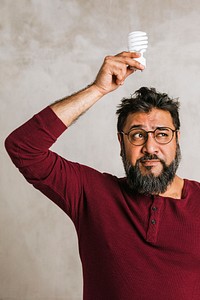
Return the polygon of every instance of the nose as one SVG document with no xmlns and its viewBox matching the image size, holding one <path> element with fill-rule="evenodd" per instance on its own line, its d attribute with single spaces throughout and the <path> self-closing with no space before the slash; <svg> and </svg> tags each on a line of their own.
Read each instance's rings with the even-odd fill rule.
<svg viewBox="0 0 200 300">
<path fill-rule="evenodd" d="M 149 133 L 148 136 L 146 143 L 143 145 L 142 149 L 142 153 L 145 154 L 157 154 L 158 152 L 158 148 L 159 148 L 158 144 L 155 139 L 153 135 L 153 133 Z"/>
</svg>

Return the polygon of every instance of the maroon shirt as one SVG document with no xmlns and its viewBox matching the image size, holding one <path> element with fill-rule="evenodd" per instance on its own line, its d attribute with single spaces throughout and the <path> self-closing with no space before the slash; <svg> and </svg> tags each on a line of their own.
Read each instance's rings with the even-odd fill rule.
<svg viewBox="0 0 200 300">
<path fill-rule="evenodd" d="M 84 282 L 84 300 L 200 300 L 200 183 L 194 181 L 184 180 L 184 186 L 181 199 L 177 200 L 172 198 L 156 196 L 142 196 L 138 194 L 133 194 L 126 183 L 126 179 L 99 172 L 89 167 L 68 161 L 49 150 L 51 146 L 66 128 L 59 118 L 54 114 L 52 110 L 48 107 L 35 116 L 11 134 L 6 141 L 6 147 L 14 163 L 27 180 L 59 206 L 72 220 L 77 231 L 81 261 L 82 261 Z"/>
</svg>

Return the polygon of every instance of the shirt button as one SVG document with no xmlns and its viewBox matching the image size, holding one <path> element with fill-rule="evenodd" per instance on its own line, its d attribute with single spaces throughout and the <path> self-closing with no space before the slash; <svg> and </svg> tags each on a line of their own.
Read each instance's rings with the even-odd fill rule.
<svg viewBox="0 0 200 300">
<path fill-rule="evenodd" d="M 152 219 L 151 222 L 154 226 L 156 224 L 156 220 L 154 219 Z"/>
<path fill-rule="evenodd" d="M 157 209 L 157 207 L 153 206 L 152 209 L 154 211 L 158 210 Z"/>
</svg>

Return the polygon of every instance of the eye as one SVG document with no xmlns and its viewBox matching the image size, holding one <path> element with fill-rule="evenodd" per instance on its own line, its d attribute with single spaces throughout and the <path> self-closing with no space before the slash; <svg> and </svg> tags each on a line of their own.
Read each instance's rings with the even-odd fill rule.
<svg viewBox="0 0 200 300">
<path fill-rule="evenodd" d="M 131 141 L 137 141 L 144 140 L 145 138 L 145 132 L 141 130 L 132 130 L 129 134 L 129 139 L 130 137 Z"/>
<path fill-rule="evenodd" d="M 169 129 L 165 128 L 163 129 L 158 129 L 155 133 L 155 137 L 157 141 L 162 141 L 160 142 L 164 141 L 163 142 L 170 140 L 168 139 L 171 139 L 172 133 Z"/>
<path fill-rule="evenodd" d="M 156 137 L 168 137 L 169 135 L 169 133 L 164 132 L 160 132 L 156 134 Z"/>
</svg>

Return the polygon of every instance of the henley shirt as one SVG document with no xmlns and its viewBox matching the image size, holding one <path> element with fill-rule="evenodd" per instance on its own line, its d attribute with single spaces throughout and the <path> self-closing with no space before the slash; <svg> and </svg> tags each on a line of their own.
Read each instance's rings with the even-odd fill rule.
<svg viewBox="0 0 200 300">
<path fill-rule="evenodd" d="M 200 300 L 200 183 L 185 179 L 181 200 L 166 197 L 147 195 L 140 195 L 131 191 L 127 184 L 126 178 L 120 178 L 106 173 L 102 173 L 94 169 L 75 162 L 71 162 L 48 149 L 67 128 L 48 106 L 13 132 L 6 140 L 6 148 L 14 163 L 29 183 L 39 190 L 55 203 L 70 217 L 74 224 L 77 232 L 80 256 L 83 270 L 83 300 Z"/>
</svg>

